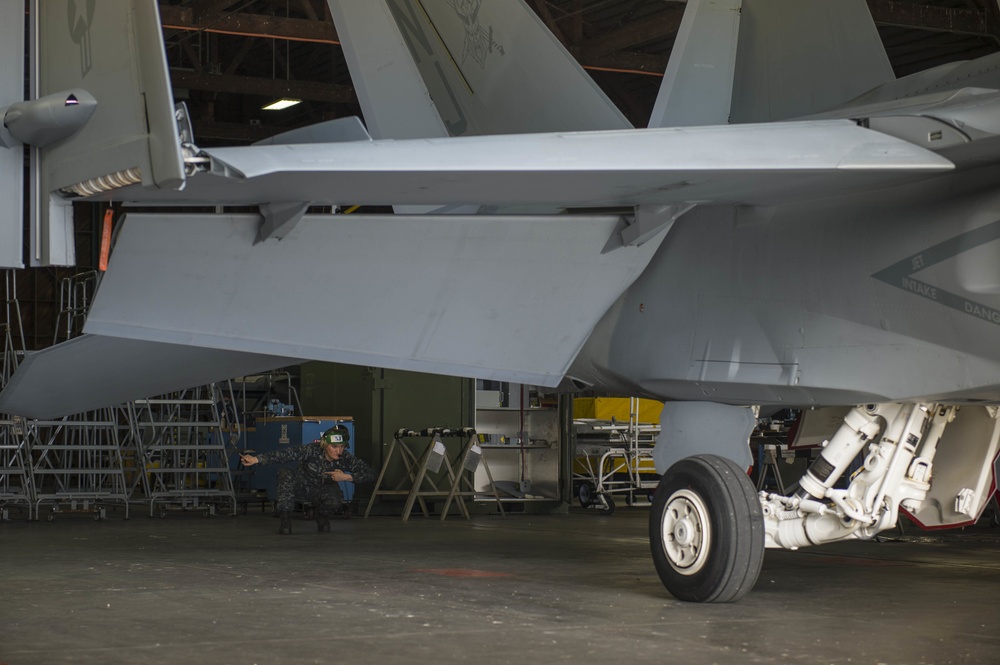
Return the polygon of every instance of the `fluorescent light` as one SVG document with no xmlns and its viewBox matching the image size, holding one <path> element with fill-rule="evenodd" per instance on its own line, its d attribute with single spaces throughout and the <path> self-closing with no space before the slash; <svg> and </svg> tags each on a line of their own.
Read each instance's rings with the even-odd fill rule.
<svg viewBox="0 0 1000 665">
<path fill-rule="evenodd" d="M 302 100 L 283 98 L 262 107 L 262 110 L 280 110 L 299 104 Z"/>
</svg>

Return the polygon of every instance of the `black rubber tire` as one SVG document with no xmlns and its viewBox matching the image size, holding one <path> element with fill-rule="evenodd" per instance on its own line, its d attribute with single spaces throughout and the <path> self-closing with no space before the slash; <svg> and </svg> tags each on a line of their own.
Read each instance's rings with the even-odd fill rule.
<svg viewBox="0 0 1000 665">
<path fill-rule="evenodd" d="M 605 494 L 594 502 L 600 515 L 606 516 L 610 516 L 615 512 L 616 504 L 610 495 Z M 603 498 L 603 505 L 602 506 L 602 500 Z"/>
<path fill-rule="evenodd" d="M 664 474 L 654 495 L 650 514 L 649 531 L 652 556 L 657 573 L 668 592 L 681 601 L 719 603 L 736 601 L 752 589 L 760 573 L 764 552 L 764 524 L 760 502 L 754 487 L 746 473 L 731 460 L 715 455 L 698 455 L 679 460 Z M 701 528 L 701 521 L 707 522 L 707 530 Z M 669 526 L 671 532 L 666 538 L 664 532 Z"/>
<path fill-rule="evenodd" d="M 594 503 L 594 497 L 596 493 L 594 486 L 588 482 L 583 482 L 578 489 L 578 496 L 579 502 L 582 508 L 587 508 Z"/>
</svg>

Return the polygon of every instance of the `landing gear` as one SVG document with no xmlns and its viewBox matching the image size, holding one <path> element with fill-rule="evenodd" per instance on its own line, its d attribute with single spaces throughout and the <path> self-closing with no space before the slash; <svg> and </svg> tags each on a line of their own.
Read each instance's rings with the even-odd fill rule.
<svg viewBox="0 0 1000 665">
<path fill-rule="evenodd" d="M 679 600 L 698 602 L 733 602 L 746 594 L 756 583 L 763 560 L 765 537 L 761 504 L 753 486 L 743 469 L 730 460 L 716 455 L 698 455 L 683 459 L 671 466 L 661 480 L 653 498 L 649 527 L 652 555 L 657 572 L 666 589 Z"/>
</svg>

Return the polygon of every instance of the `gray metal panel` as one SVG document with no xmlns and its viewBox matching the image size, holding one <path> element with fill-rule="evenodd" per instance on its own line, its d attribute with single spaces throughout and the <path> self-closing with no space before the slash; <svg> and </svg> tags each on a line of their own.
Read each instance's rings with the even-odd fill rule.
<svg viewBox="0 0 1000 665">
<path fill-rule="evenodd" d="M 817 113 L 843 103 L 895 78 L 865 0 L 743 0 L 736 71 L 731 118 L 732 122 L 760 122 L 785 119 Z"/>
<path fill-rule="evenodd" d="M 661 87 L 652 111 L 649 127 L 728 124 L 738 41 L 741 0 L 689 0 L 671 54 Z"/>
<path fill-rule="evenodd" d="M 293 359 L 119 338 L 85 335 L 27 356 L 0 395 L 0 412 L 32 418 L 46 419 L 117 404 L 132 399 L 154 395 L 296 363 Z"/>
<path fill-rule="evenodd" d="M 24 152 L 22 147 L 6 148 L 0 145 L 0 268 L 19 268 L 23 266 L 23 190 Z M 24 100 L 24 3 L 0 3 L 0 114 L 5 106 Z"/>
<path fill-rule="evenodd" d="M 209 149 L 217 169 L 233 176 L 204 175 L 192 177 L 184 191 L 173 193 L 136 187 L 115 194 L 120 200 L 165 203 L 255 203 L 307 201 L 341 204 L 468 204 L 503 205 L 538 204 L 571 207 L 632 206 L 643 203 L 720 202 L 752 202 L 765 203 L 820 195 L 829 196 L 844 190 L 953 168 L 951 163 L 935 153 L 842 119 L 757 125 L 703 127 L 346 143 L 326 145 L 259 146 Z"/>
<path fill-rule="evenodd" d="M 391 106 L 413 109 L 424 127 L 425 93 L 404 80 L 415 65 L 446 129 L 452 136 L 570 130 L 624 129 L 632 126 L 581 67 L 522 0 L 484 0 L 480 2 L 457 2 L 450 0 L 370 0 L 362 1 L 328 0 L 340 34 L 347 36 L 348 57 L 367 64 L 366 75 L 384 65 L 390 66 L 376 78 L 364 80 L 361 91 L 374 99 L 377 129 L 369 125 L 373 136 L 419 136 L 407 127 L 407 116 Z M 396 19 L 397 31 L 383 30 L 386 10 Z M 391 80 L 401 81 L 403 94 L 392 95 Z M 399 50 L 401 35 L 410 53 Z M 389 108 L 375 100 L 376 93 L 388 103 Z M 357 86 L 360 79 L 352 66 L 352 77 Z M 368 107 L 364 116 L 372 123 Z M 411 62 L 399 62 L 400 56 Z"/>
<path fill-rule="evenodd" d="M 476 216 L 415 217 L 342 215 L 305 217 L 283 240 L 254 244 L 260 219 L 253 215 L 129 215 L 125 221 L 84 331 L 91 333 L 319 360 L 548 385 L 557 384 L 597 320 L 642 271 L 662 239 L 601 253 L 620 226 L 617 216 L 494 217 Z"/>
</svg>

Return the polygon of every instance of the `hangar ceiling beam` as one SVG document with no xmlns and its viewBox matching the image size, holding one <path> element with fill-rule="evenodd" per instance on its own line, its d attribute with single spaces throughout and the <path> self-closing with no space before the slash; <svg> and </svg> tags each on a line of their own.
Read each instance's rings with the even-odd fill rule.
<svg viewBox="0 0 1000 665">
<path fill-rule="evenodd" d="M 353 86 L 345 85 L 255 77 L 190 72 L 171 69 L 170 74 L 172 87 L 229 93 L 257 95 L 267 97 L 284 97 L 334 103 L 356 103 L 356 95 Z"/>
<path fill-rule="evenodd" d="M 989 25 L 987 18 L 987 10 L 981 10 L 934 6 L 899 0 L 868 0 L 869 8 L 876 23 L 880 24 L 937 31 L 954 32 L 997 37 L 997 28 Z"/>
<path fill-rule="evenodd" d="M 580 53 L 581 57 L 588 60 L 592 60 L 597 57 L 632 48 L 642 44 L 675 35 L 679 27 L 685 8 L 686 4 L 678 4 L 651 16 L 630 22 L 595 39 L 587 40 L 586 45 Z"/>
<path fill-rule="evenodd" d="M 288 40 L 334 44 L 340 44 L 333 22 L 327 20 L 315 20 L 272 16 L 239 12 L 194 13 L 193 8 L 160 4 L 161 23 L 164 29 L 184 30 Z"/>
</svg>

